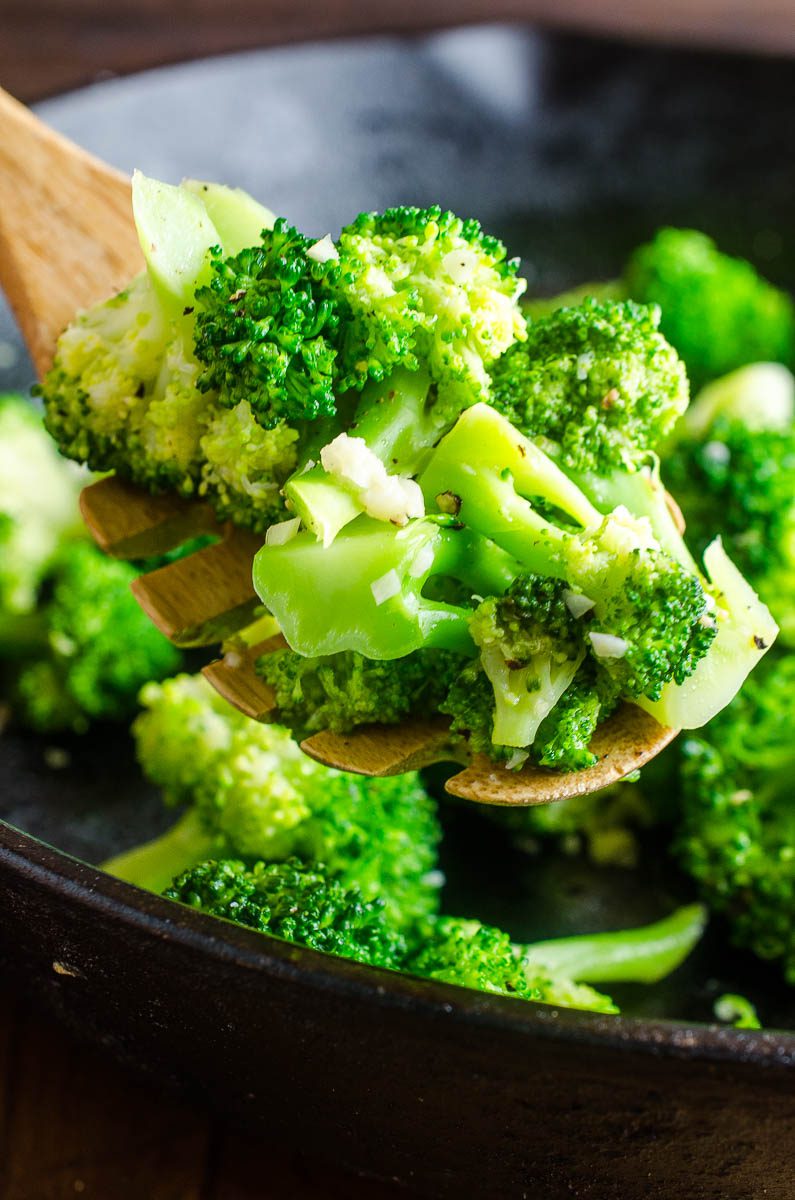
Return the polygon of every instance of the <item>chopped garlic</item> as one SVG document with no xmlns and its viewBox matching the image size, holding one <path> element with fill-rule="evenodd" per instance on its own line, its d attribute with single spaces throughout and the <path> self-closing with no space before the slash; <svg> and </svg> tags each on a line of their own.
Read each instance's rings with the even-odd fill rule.
<svg viewBox="0 0 795 1200">
<path fill-rule="evenodd" d="M 338 252 L 329 234 L 328 234 L 313 244 L 306 252 L 306 256 L 314 261 L 322 264 L 339 258 Z"/>
<path fill-rule="evenodd" d="M 371 583 L 371 589 L 376 605 L 379 606 L 387 600 L 400 593 L 401 589 L 400 579 L 396 571 L 393 569 Z"/>
<path fill-rule="evenodd" d="M 390 475 L 381 461 L 362 439 L 342 433 L 320 451 L 321 464 L 328 473 L 348 482 L 359 490 L 359 500 L 367 514 L 377 520 L 388 521 L 400 526 L 406 524 L 409 519 L 425 516 L 425 507 L 422 492 L 416 481 L 404 476 Z"/>
<path fill-rule="evenodd" d="M 518 749 L 505 761 L 506 768 L 510 770 L 519 769 L 522 767 L 529 757 L 529 753 L 524 750 Z"/>
<path fill-rule="evenodd" d="M 265 534 L 265 545 L 270 546 L 283 545 L 292 540 L 298 532 L 301 522 L 301 517 L 296 517 L 271 525 L 267 530 Z"/>
<path fill-rule="evenodd" d="M 566 589 L 563 593 L 565 603 L 570 613 L 575 619 L 580 618 L 595 607 L 595 602 L 583 594 L 576 593 Z"/>
<path fill-rule="evenodd" d="M 618 636 L 599 632 L 592 632 L 588 634 L 595 654 L 598 658 L 607 659 L 619 659 L 625 656 L 629 647 L 627 640 Z"/>
</svg>

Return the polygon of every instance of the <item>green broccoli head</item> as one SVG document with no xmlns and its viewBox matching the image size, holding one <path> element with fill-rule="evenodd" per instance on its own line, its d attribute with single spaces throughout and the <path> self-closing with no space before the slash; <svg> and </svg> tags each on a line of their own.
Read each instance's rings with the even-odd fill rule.
<svg viewBox="0 0 795 1200">
<path fill-rule="evenodd" d="M 21 663 L 14 685 L 15 703 L 24 722 L 37 729 L 50 731 L 70 727 L 83 732 L 91 721 L 102 719 L 119 720 L 130 716 L 135 711 L 139 689 L 147 681 L 164 677 L 179 667 L 182 655 L 150 622 L 133 597 L 129 587 L 137 572 L 131 565 L 110 559 L 86 541 L 67 543 L 58 554 L 47 582 L 50 594 L 36 615 L 41 641 L 35 653 Z"/>
<path fill-rule="evenodd" d="M 284 420 L 291 422 L 332 414 L 336 408 L 333 388 L 337 333 L 340 319 L 333 287 L 340 270 L 335 257 L 318 259 L 313 241 L 279 218 L 271 230 L 262 230 L 261 243 L 227 258 L 219 246 L 212 252 L 212 282 L 196 291 L 195 355 L 205 367 L 198 380 L 200 391 L 215 391 L 221 404 L 231 409 L 246 400 L 260 425 L 271 429 Z"/>
<path fill-rule="evenodd" d="M 528 948 L 515 947 L 508 934 L 497 928 L 472 919 L 443 916 L 426 923 L 416 949 L 408 957 L 404 969 L 424 977 L 505 996 L 607 1013 L 619 1012 L 610 998 L 585 985 L 534 962 Z"/>
<path fill-rule="evenodd" d="M 308 866 L 295 859 L 282 863 L 257 863 L 249 869 L 241 862 L 227 860 L 203 862 L 181 875 L 165 893 L 170 898 L 208 913 L 297 944 L 381 967 L 398 967 L 405 952 L 404 940 L 387 922 L 383 906 L 378 900 L 364 901 L 356 889 L 347 889 L 329 876 L 321 865 Z"/>
<path fill-rule="evenodd" d="M 112 470 L 153 491 L 173 490 L 188 498 L 205 498 L 220 518 L 261 532 L 285 513 L 280 487 L 296 465 L 298 431 L 283 423 L 266 430 L 255 419 L 247 400 L 228 411 L 212 394 L 199 391 L 200 366 L 188 349 L 189 327 L 186 320 L 167 317 L 148 275 L 141 275 L 124 292 L 78 316 L 58 340 L 54 363 L 39 390 L 44 399 L 47 427 L 63 453 L 100 471 Z"/>
<path fill-rule="evenodd" d="M 34 610 L 38 590 L 62 541 L 79 533 L 78 493 L 85 479 L 79 471 L 60 457 L 43 427 L 41 417 L 27 401 L 17 395 L 0 395 L 0 613 L 24 613 Z"/>
<path fill-rule="evenodd" d="M 624 280 L 627 291 L 635 300 L 659 305 L 662 311 L 661 330 L 684 360 L 694 388 L 742 365 L 759 361 L 792 362 L 795 351 L 795 311 L 790 297 L 765 281 L 747 261 L 720 253 L 712 239 L 695 230 L 664 228 L 651 241 L 635 250 L 625 269 Z"/>
<path fill-rule="evenodd" d="M 592 660 L 584 660 L 572 682 L 539 726 L 533 746 L 533 755 L 538 764 L 553 769 L 569 771 L 585 769 L 596 764 L 597 758 L 590 749 L 590 744 L 598 725 L 613 713 L 618 703 L 620 690 L 617 684 L 608 674 L 597 669 Z"/>
<path fill-rule="evenodd" d="M 490 387 L 486 367 L 526 332 L 517 302 L 526 284 L 517 277 L 518 260 L 508 260 L 503 243 L 484 233 L 476 220 L 463 220 L 437 207 L 397 207 L 381 213 L 364 213 L 342 230 L 339 241 L 341 290 L 350 308 L 351 318 L 343 332 L 341 355 L 344 384 L 358 386 L 368 379 L 383 379 L 398 364 L 413 370 L 425 363 L 433 381 L 475 399 L 486 398 Z"/>
<path fill-rule="evenodd" d="M 795 759 L 790 727 L 785 717 L 790 710 L 795 682 L 795 657 L 788 655 L 766 660 L 731 705 L 712 722 L 701 738 L 690 738 L 683 744 L 681 823 L 674 845 L 675 856 L 695 879 L 707 903 L 726 917 L 734 942 L 766 959 L 779 960 L 789 981 L 795 984 L 795 826 L 790 793 Z"/>
<path fill-rule="evenodd" d="M 680 437 L 665 464 L 667 482 L 678 498 L 687 521 L 689 536 L 695 548 L 702 551 L 716 529 L 720 530 L 728 552 L 768 605 L 781 626 L 783 641 L 795 641 L 795 431 L 791 428 L 770 430 L 749 428 L 743 419 L 719 416 L 702 437 Z"/>
<path fill-rule="evenodd" d="M 372 723 L 393 724 L 408 716 L 420 718 L 435 712 L 460 664 L 460 656 L 440 650 L 420 650 L 401 658 L 385 661 L 372 660 L 352 650 L 315 658 L 303 657 L 287 648 L 264 656 L 257 661 L 257 672 L 274 691 L 276 715 L 300 740 L 323 729 L 346 732 L 361 724 Z"/>
<path fill-rule="evenodd" d="M 546 439 L 558 445 L 563 466 L 608 476 L 618 468 L 632 467 L 667 436 L 688 405 L 689 391 L 683 364 L 659 330 L 660 309 L 627 302 L 598 302 L 591 298 L 574 307 L 565 308 L 529 325 L 527 340 L 510 348 L 492 367 L 491 403 L 528 437 Z"/>
<path fill-rule="evenodd" d="M 329 769 L 306 757 L 284 727 L 253 723 L 224 702 L 201 677 L 181 676 L 159 685 L 150 685 L 141 693 L 145 709 L 133 726 L 143 773 L 162 788 L 167 803 L 188 805 L 187 815 L 171 830 L 153 842 L 123 853 L 105 865 L 111 873 L 150 890 L 161 891 L 173 877 L 209 856 L 232 856 L 250 861 L 296 856 L 323 864 L 343 885 L 358 887 L 367 901 L 380 896 L 396 924 L 407 923 L 436 910 L 442 880 L 437 868 L 437 847 L 441 835 L 434 803 L 412 773 L 390 779 L 372 780 Z"/>
<path fill-rule="evenodd" d="M 698 577 L 662 552 L 647 548 L 633 550 L 619 567 L 607 591 L 597 602 L 587 635 L 591 645 L 591 651 L 620 694 L 632 698 L 644 697 L 657 702 L 668 683 L 683 684 L 712 647 L 718 628 L 714 602 Z"/>
</svg>

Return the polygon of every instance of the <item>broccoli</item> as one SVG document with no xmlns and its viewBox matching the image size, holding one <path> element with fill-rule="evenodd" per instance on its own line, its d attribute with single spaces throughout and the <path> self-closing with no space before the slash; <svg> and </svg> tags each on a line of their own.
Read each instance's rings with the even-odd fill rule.
<svg viewBox="0 0 795 1200">
<path fill-rule="evenodd" d="M 287 726 L 295 737 L 302 739 L 325 728 L 342 733 L 362 723 L 393 724 L 404 718 L 429 716 L 436 712 L 460 666 L 460 657 L 449 652 L 436 650 L 419 650 L 402 658 L 385 662 L 369 659 L 354 651 L 312 658 L 302 657 L 287 648 L 263 655 L 257 662 L 257 671 L 274 690 L 276 719 Z"/>
<path fill-rule="evenodd" d="M 81 526 L 77 504 L 79 490 L 85 481 L 81 472 L 61 459 L 45 433 L 39 413 L 19 395 L 0 395 L 0 612 L 7 615 L 30 612 L 35 608 L 38 590 L 55 554 L 65 539 L 80 534 Z"/>
<path fill-rule="evenodd" d="M 381 900 L 366 900 L 358 888 L 337 881 L 322 864 L 307 864 L 293 858 L 283 863 L 257 863 L 249 867 L 238 861 L 205 861 L 180 875 L 165 891 L 166 896 L 207 913 L 316 950 L 494 994 L 605 1013 L 619 1012 L 611 1000 L 580 980 L 656 982 L 678 966 L 701 936 L 706 914 L 698 904 L 680 909 L 654 925 L 622 932 L 585 935 L 526 945 L 515 945 L 506 932 L 475 920 L 448 916 L 427 917 L 411 929 L 408 937 L 394 926 Z"/>
<path fill-rule="evenodd" d="M 290 647 L 297 653 L 312 658 L 351 650 L 373 659 L 398 659 L 422 648 L 439 648 L 471 654 L 474 650 L 469 630 L 472 605 L 428 597 L 428 585 L 436 576 L 459 580 L 469 591 L 487 595 L 503 592 L 519 570 L 511 555 L 448 515 L 424 520 L 416 520 L 401 528 L 360 515 L 328 548 L 304 530 L 285 543 L 264 545 L 254 559 L 253 584 L 268 611 L 275 617 Z"/>
<path fill-rule="evenodd" d="M 131 565 L 109 559 L 92 545 L 78 540 L 66 544 L 56 557 L 45 580 L 40 607 L 32 614 L 0 613 L 0 659 L 5 660 L 7 686 L 15 712 L 24 724 L 43 732 L 70 728 L 83 733 L 94 720 L 122 720 L 135 712 L 138 691 L 146 681 L 165 677 L 179 668 L 183 656 L 147 619 L 129 589 L 137 572 Z"/>
<path fill-rule="evenodd" d="M 567 601 L 581 626 L 586 651 L 624 694 L 647 708 L 664 723 L 678 728 L 701 724 L 729 700 L 775 634 L 776 627 L 758 601 L 746 598 L 747 587 L 716 544 L 704 556 L 708 572 L 714 567 L 710 585 L 659 549 L 648 523 L 619 508 L 604 518 L 584 494 L 537 446 L 523 438 L 503 417 L 483 404 L 469 408 L 437 448 L 420 481 L 427 496 L 456 495 L 459 519 L 500 545 L 532 573 L 566 579 Z"/>
<path fill-rule="evenodd" d="M 647 983 L 659 981 L 679 965 L 699 940 L 706 922 L 706 911 L 699 905 L 690 905 L 649 926 L 631 930 L 563 938 L 527 945 L 514 944 L 505 932 L 471 919 L 443 916 L 433 918 L 423 923 L 404 967 L 414 974 L 483 991 L 561 1006 L 610 1013 L 620 1011 L 611 999 L 586 984 L 630 981 Z"/>
<path fill-rule="evenodd" d="M 79 515 L 77 497 L 83 474 L 57 455 L 43 427 L 39 414 L 19 397 L 0 398 L 0 657 L 3 691 L 21 722 L 42 731 L 73 729 L 82 733 L 94 719 L 126 719 L 135 709 L 137 691 L 147 679 L 164 677 L 180 667 L 181 655 L 149 622 L 137 605 L 129 589 L 136 572 L 131 566 L 108 559 L 88 542 Z"/>
<path fill-rule="evenodd" d="M 627 293 L 637 301 L 657 303 L 662 311 L 661 330 L 684 359 L 692 385 L 697 388 L 710 380 L 751 362 L 768 361 L 790 364 L 795 356 L 795 311 L 790 297 L 764 280 L 747 261 L 721 253 L 709 236 L 693 230 L 667 228 L 659 230 L 651 241 L 635 250 L 625 268 L 623 280 Z"/>
<path fill-rule="evenodd" d="M 259 424 L 270 430 L 282 421 L 309 420 L 335 413 L 334 372 L 339 315 L 333 293 L 333 283 L 340 270 L 335 257 L 325 259 L 311 240 L 279 218 L 271 230 L 262 229 L 260 243 L 227 258 L 219 246 L 211 251 L 213 276 L 209 285 L 196 289 L 195 355 L 205 367 L 197 381 L 200 392 L 214 391 L 221 405 L 232 409 L 246 401 Z"/>
<path fill-rule="evenodd" d="M 516 276 L 517 260 L 508 260 L 503 243 L 483 233 L 477 221 L 465 221 L 434 206 L 430 209 L 402 208 L 361 215 L 341 233 L 339 241 L 339 286 L 350 314 L 340 323 L 342 373 L 341 387 L 364 388 L 349 428 L 316 453 L 320 461 L 298 471 L 284 487 L 288 504 L 327 546 L 358 512 L 403 524 L 409 516 L 423 516 L 418 490 L 410 482 L 436 441 L 469 403 L 490 398 L 489 365 L 526 332 L 517 302 L 526 284 Z"/>
<path fill-rule="evenodd" d="M 154 491 L 173 490 L 189 498 L 205 498 L 220 518 L 261 532 L 285 513 L 279 487 L 296 466 L 298 431 L 283 422 L 268 430 L 257 422 L 247 399 L 228 410 L 213 393 L 199 390 L 202 367 L 193 354 L 194 304 L 183 302 L 201 282 L 210 247 L 221 242 L 218 228 L 225 227 L 225 246 L 242 249 L 259 213 L 259 228 L 273 224 L 272 215 L 243 194 L 212 185 L 172 188 L 135 176 L 133 187 L 135 216 L 147 260 L 147 270 L 118 295 L 79 315 L 58 340 L 53 366 L 39 389 L 44 399 L 47 427 L 64 454 L 100 470 L 113 470 Z M 211 207 L 217 227 L 207 215 Z"/>
<path fill-rule="evenodd" d="M 524 336 L 525 323 L 516 304 L 526 285 L 517 275 L 518 259 L 508 259 L 502 242 L 483 233 L 477 221 L 460 219 L 436 206 L 424 209 L 403 206 L 380 213 L 364 213 L 342 230 L 339 241 L 341 289 L 351 308 L 353 323 L 345 331 L 343 352 L 353 385 L 360 377 L 382 379 L 397 364 L 413 369 L 424 361 L 435 383 L 471 393 L 474 400 L 487 398 L 489 385 L 486 367 L 516 339 Z"/>
<path fill-rule="evenodd" d="M 689 393 L 684 365 L 659 331 L 660 309 L 627 302 L 600 303 L 589 297 L 578 306 L 559 309 L 546 318 L 530 323 L 527 340 L 511 347 L 493 366 L 491 403 L 529 438 L 553 441 L 562 468 L 610 475 L 617 469 L 635 468 L 641 455 L 667 435 L 687 407 Z"/>
<path fill-rule="evenodd" d="M 795 984 L 795 831 L 791 795 L 795 756 L 790 725 L 784 718 L 790 710 L 795 683 L 795 655 L 784 655 L 768 660 L 728 708 L 715 719 L 699 738 L 689 738 L 682 747 L 681 822 L 672 847 L 677 860 L 698 882 L 704 899 L 715 911 L 725 915 L 733 941 L 763 958 L 780 961 L 788 981 Z"/>
<path fill-rule="evenodd" d="M 207 858 L 282 859 L 293 855 L 326 865 L 330 873 L 346 887 L 357 885 L 367 901 L 380 896 L 396 921 L 409 921 L 436 909 L 441 878 L 437 869 L 437 848 L 440 832 L 434 804 L 413 774 L 375 781 L 331 770 L 307 758 L 283 727 L 253 723 L 226 704 L 203 678 L 184 675 L 143 689 L 144 710 L 133 726 L 143 773 L 163 789 L 166 804 L 188 806 L 173 828 L 149 844 L 124 852 L 104 865 L 109 872 L 149 890 L 161 892 L 174 877 Z"/>
<path fill-rule="evenodd" d="M 676 493 L 687 521 L 690 539 L 701 550 L 710 538 L 710 530 L 719 529 L 728 551 L 763 599 L 771 607 L 781 627 L 783 640 L 790 644 L 795 640 L 795 428 L 793 424 L 793 378 L 786 368 L 768 363 L 746 367 L 709 385 L 696 399 L 665 462 L 666 479 Z"/>
<path fill-rule="evenodd" d="M 310 948 L 382 967 L 398 967 L 405 953 L 403 938 L 388 923 L 383 903 L 379 899 L 365 901 L 357 889 L 346 887 L 326 873 L 322 866 L 308 866 L 294 858 L 282 863 L 256 863 L 249 869 L 241 862 L 224 860 L 201 863 L 181 875 L 165 892 L 168 897 L 208 913 Z"/>
</svg>

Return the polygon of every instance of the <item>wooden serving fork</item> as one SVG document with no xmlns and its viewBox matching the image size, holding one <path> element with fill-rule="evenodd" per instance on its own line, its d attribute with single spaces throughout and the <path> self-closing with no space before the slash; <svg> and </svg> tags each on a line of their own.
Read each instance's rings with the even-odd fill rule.
<svg viewBox="0 0 795 1200">
<path fill-rule="evenodd" d="M 50 365 L 57 337 L 77 311 L 118 292 L 144 265 L 132 219 L 129 180 L 48 128 L 13 99 L 0 90 L 0 282 L 9 299 L 40 377 Z M 95 540 L 105 552 L 126 559 L 162 553 L 201 533 L 216 533 L 217 542 L 135 580 L 132 591 L 153 622 L 179 646 L 217 644 L 252 621 L 257 603 L 251 580 L 251 560 L 262 541 L 248 532 L 216 523 L 208 507 L 166 495 L 153 496 L 115 476 L 87 486 L 81 497 L 82 513 Z M 676 735 L 637 707 L 625 704 L 597 730 L 592 745 L 598 764 L 580 772 L 558 773 L 527 765 L 511 771 L 480 755 L 469 757 L 460 746 L 451 746 L 447 720 L 408 721 L 396 726 L 364 726 L 346 735 L 319 732 L 301 743 L 306 753 L 331 767 L 378 776 L 395 774 L 446 760 L 464 765 L 445 785 L 452 794 L 486 804 L 527 805 L 546 803 L 601 789 L 627 775 L 656 755 Z M 257 658 L 285 643 L 279 637 L 253 647 L 233 650 L 204 669 L 205 676 L 230 703 L 256 721 L 267 720 L 273 712 L 273 693 L 254 671 Z"/>
</svg>

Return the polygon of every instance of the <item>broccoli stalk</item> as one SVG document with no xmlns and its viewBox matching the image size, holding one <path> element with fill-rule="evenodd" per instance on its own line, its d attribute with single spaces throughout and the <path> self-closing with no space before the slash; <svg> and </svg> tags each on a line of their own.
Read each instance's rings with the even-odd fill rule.
<svg viewBox="0 0 795 1200">
<path fill-rule="evenodd" d="M 265 545 L 255 556 L 253 572 L 254 586 L 267 609 L 274 615 L 291 649 L 310 658 L 351 650 L 373 659 L 398 659 L 418 649 L 441 648 L 472 654 L 473 646 L 469 630 L 470 609 L 461 604 L 426 598 L 424 591 L 435 577 L 453 578 L 479 594 L 501 594 L 515 576 L 518 566 L 504 550 L 448 517 L 414 521 L 401 530 L 362 515 L 327 549 L 309 532 L 300 533 L 282 545 Z"/>
<path fill-rule="evenodd" d="M 368 901 L 380 895 L 396 923 L 410 921 L 435 910 L 441 879 L 437 869 L 436 845 L 441 837 L 434 805 L 414 774 L 380 780 L 369 780 L 328 769 L 307 758 L 283 727 L 255 724 L 227 705 L 201 677 L 182 676 L 143 689 L 144 710 L 133 725 L 139 760 L 145 774 L 163 789 L 166 804 L 188 806 L 173 828 L 154 841 L 121 853 L 104 865 L 110 873 L 149 890 L 160 892 L 178 875 L 208 858 L 236 858 L 250 863 L 296 856 L 309 861 L 325 863 L 331 875 L 347 887 L 356 885 Z"/>
</svg>

